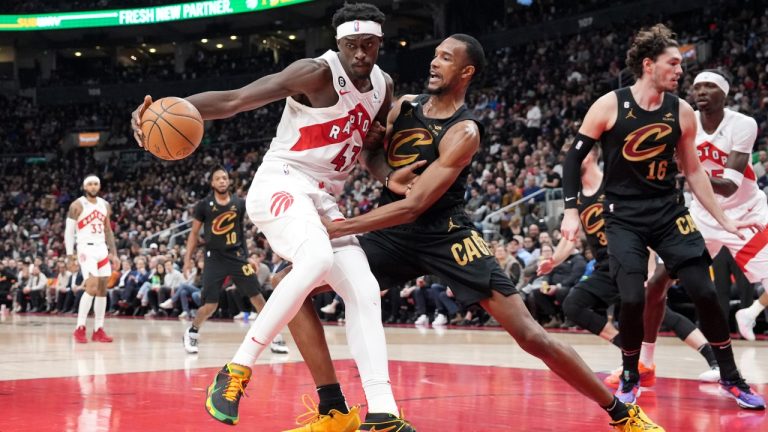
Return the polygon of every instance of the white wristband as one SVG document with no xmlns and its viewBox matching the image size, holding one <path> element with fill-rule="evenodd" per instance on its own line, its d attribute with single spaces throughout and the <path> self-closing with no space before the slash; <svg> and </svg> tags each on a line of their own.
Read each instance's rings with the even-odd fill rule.
<svg viewBox="0 0 768 432">
<path fill-rule="evenodd" d="M 740 187 L 743 181 L 744 175 L 740 172 L 731 168 L 725 168 L 722 178 L 733 182 L 738 187 Z"/>
</svg>

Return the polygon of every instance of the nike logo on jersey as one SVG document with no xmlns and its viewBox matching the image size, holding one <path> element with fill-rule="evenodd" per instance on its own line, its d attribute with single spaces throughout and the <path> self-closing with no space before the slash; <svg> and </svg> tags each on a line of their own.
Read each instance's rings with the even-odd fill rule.
<svg viewBox="0 0 768 432">
<path fill-rule="evenodd" d="M 373 426 L 370 430 L 370 432 L 389 432 L 395 429 L 398 426 L 392 426 L 382 429 L 377 429 L 376 426 Z"/>
<path fill-rule="evenodd" d="M 346 90 L 339 90 L 339 94 L 342 96 L 343 96 L 347 94 L 352 92 L 348 90 L 344 91 Z"/>
<path fill-rule="evenodd" d="M 575 197 L 568 197 L 570 198 L 565 198 L 565 200 L 566 202 L 571 201 L 577 198 Z"/>
</svg>

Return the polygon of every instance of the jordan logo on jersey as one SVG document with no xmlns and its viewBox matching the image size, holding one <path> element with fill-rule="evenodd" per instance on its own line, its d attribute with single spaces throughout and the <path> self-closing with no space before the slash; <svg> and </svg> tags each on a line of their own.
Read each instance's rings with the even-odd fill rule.
<svg viewBox="0 0 768 432">
<path fill-rule="evenodd" d="M 393 136 L 387 150 L 388 162 L 391 167 L 395 168 L 407 165 L 415 161 L 419 157 L 419 153 L 414 153 L 408 152 L 408 149 L 415 151 L 414 147 L 419 146 L 431 145 L 433 142 L 433 137 L 427 130 L 420 128 L 413 128 L 400 131 Z"/>
<path fill-rule="evenodd" d="M 82 229 L 89 224 L 95 221 L 99 221 L 103 222 L 107 217 L 98 210 L 93 210 L 89 215 L 78 221 L 78 229 Z"/>
<path fill-rule="evenodd" d="M 288 192 L 280 191 L 272 195 L 271 200 L 270 212 L 274 217 L 278 217 L 289 209 L 293 203 L 294 199 Z"/>
<path fill-rule="evenodd" d="M 301 151 L 319 148 L 344 142 L 350 139 L 355 132 L 359 133 L 361 140 L 365 138 L 370 127 L 371 123 L 371 119 L 367 112 L 360 102 L 353 109 L 348 112 L 348 115 L 325 123 L 309 125 L 299 129 L 300 136 L 296 143 L 291 147 L 290 151 Z"/>
<path fill-rule="evenodd" d="M 635 115 L 633 114 L 633 110 L 631 107 L 625 118 L 626 119 L 637 119 Z"/>
<path fill-rule="evenodd" d="M 672 127 L 663 123 L 655 123 L 639 128 L 627 135 L 622 151 L 623 155 L 627 160 L 635 162 L 650 159 L 662 153 L 666 149 L 666 144 L 661 144 L 653 147 L 642 149 L 640 147 L 645 141 L 652 137 L 656 142 L 673 132 Z"/>
</svg>

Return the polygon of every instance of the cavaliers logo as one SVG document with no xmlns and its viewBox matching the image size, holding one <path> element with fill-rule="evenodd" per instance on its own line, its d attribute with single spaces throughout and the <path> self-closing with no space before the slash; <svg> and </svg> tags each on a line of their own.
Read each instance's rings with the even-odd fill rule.
<svg viewBox="0 0 768 432">
<path fill-rule="evenodd" d="M 216 217 L 213 221 L 211 225 L 211 230 L 213 234 L 217 235 L 221 235 L 225 234 L 230 231 L 234 228 L 235 221 L 237 218 L 237 213 L 233 211 L 226 211 Z"/>
<path fill-rule="evenodd" d="M 642 149 L 639 148 L 645 141 L 652 137 L 657 142 L 671 133 L 673 129 L 669 125 L 662 123 L 655 123 L 639 128 L 627 135 L 622 151 L 623 155 L 627 160 L 635 162 L 650 159 L 658 155 L 664 151 L 667 145 L 663 144 L 653 147 Z"/>
<path fill-rule="evenodd" d="M 584 229 L 587 235 L 592 235 L 600 231 L 604 225 L 604 219 L 602 218 L 603 208 L 602 203 L 595 203 L 586 208 L 580 215 Z"/>
<path fill-rule="evenodd" d="M 271 198 L 270 213 L 275 217 L 279 216 L 290 208 L 293 203 L 294 199 L 288 192 L 280 191 L 273 194 Z"/>
<path fill-rule="evenodd" d="M 418 159 L 419 153 L 409 153 L 403 154 L 401 150 L 405 150 L 409 147 L 431 145 L 433 141 L 432 135 L 426 129 L 418 128 L 408 129 L 397 132 L 391 139 L 388 149 L 388 162 L 391 167 L 396 168 L 410 164 Z M 404 145 L 407 148 L 403 149 Z"/>
</svg>

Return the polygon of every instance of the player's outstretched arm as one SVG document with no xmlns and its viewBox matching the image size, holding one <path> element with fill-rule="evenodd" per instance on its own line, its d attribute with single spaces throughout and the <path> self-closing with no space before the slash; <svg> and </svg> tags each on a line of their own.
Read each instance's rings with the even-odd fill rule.
<svg viewBox="0 0 768 432">
<path fill-rule="evenodd" d="M 211 91 L 197 94 L 184 98 L 197 108 L 204 120 L 228 118 L 238 113 L 255 109 L 275 101 L 281 100 L 293 95 L 314 93 L 330 82 L 330 68 L 324 61 L 313 59 L 302 59 L 293 63 L 280 72 L 265 76 L 241 88 L 227 91 Z"/>
<path fill-rule="evenodd" d="M 579 232 L 580 224 L 576 208 L 578 193 L 581 188 L 581 166 L 583 161 L 589 153 L 596 141 L 600 139 L 604 131 L 610 129 L 615 119 L 617 100 L 614 93 L 608 93 L 600 98 L 592 105 L 587 113 L 576 137 L 567 154 L 563 167 L 563 188 L 565 208 L 563 220 L 561 224 L 561 232 L 564 239 L 574 241 Z"/>
<path fill-rule="evenodd" d="M 728 156 L 728 160 L 725 168 L 721 176 L 711 175 L 710 180 L 711 184 L 715 193 L 722 196 L 729 197 L 737 191 L 743 180 L 744 176 L 744 172 L 750 160 L 753 146 L 756 139 L 758 130 L 756 121 L 752 118 L 747 117 L 739 118 L 740 122 L 738 127 L 734 129 L 734 141 L 733 146 Z"/>
<path fill-rule="evenodd" d="M 472 158 L 479 147 L 480 139 L 480 133 L 478 127 L 473 121 L 465 120 L 450 128 L 440 142 L 439 151 L 440 156 L 431 164 L 426 169 L 412 188 L 409 194 L 402 200 L 379 207 L 364 215 L 343 221 L 326 223 L 330 237 L 333 238 L 381 229 L 415 221 L 419 216 L 436 202 L 448 189 L 458 177 L 463 169 L 471 163 Z"/>
<path fill-rule="evenodd" d="M 244 111 L 252 110 L 267 104 L 290 96 L 315 92 L 330 82 L 330 68 L 324 61 L 313 59 L 302 59 L 293 63 L 280 72 L 265 76 L 241 88 L 227 91 L 210 91 L 189 96 L 185 98 L 196 107 L 204 120 L 209 120 L 227 118 Z M 142 148 L 144 137 L 140 127 L 142 115 L 152 103 L 151 96 L 147 95 L 142 103 L 132 113 L 131 125 L 135 139 Z"/>
</svg>

